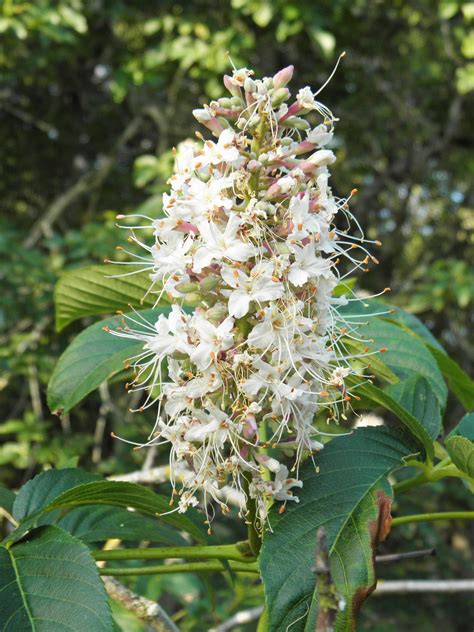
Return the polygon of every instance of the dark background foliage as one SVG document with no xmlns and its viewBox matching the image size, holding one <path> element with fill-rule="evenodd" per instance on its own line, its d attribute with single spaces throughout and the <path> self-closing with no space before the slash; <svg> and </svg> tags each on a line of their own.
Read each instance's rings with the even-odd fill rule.
<svg viewBox="0 0 474 632">
<path fill-rule="evenodd" d="M 293 87 L 323 84 L 342 49 L 347 53 L 337 74 L 321 97 L 340 119 L 334 144 L 338 155 L 332 182 L 338 195 L 359 189 L 351 207 L 371 238 L 383 241 L 379 263 L 361 281 L 362 288 L 373 292 L 390 285 L 394 302 L 417 314 L 469 373 L 473 357 L 472 306 L 474 281 L 472 234 L 474 222 L 472 98 L 474 67 L 473 3 L 451 1 L 311 0 L 194 0 L 190 2 L 43 0 L 24 2 L 4 0 L 0 9 L 0 145 L 2 172 L 0 183 L 0 238 L 2 298 L 0 305 L 0 409 L 0 482 L 17 487 L 46 465 L 80 464 L 107 474 L 137 469 L 144 459 L 108 437 L 112 429 L 128 436 L 142 436 L 149 421 L 130 417 L 120 383 L 103 388 L 61 421 L 49 414 L 43 393 L 56 359 L 80 326 L 73 325 L 59 335 L 54 331 L 53 286 L 62 271 L 113 256 L 114 247 L 125 239 L 115 225 L 115 214 L 138 209 L 156 215 L 172 162 L 170 149 L 198 129 L 189 111 L 221 93 L 220 75 L 229 70 L 228 50 L 235 64 L 255 68 L 258 74 L 271 74 L 291 62 L 296 68 Z M 137 580 L 135 588 L 153 597 L 164 594 L 172 609 L 187 608 L 191 613 L 190 629 L 207 629 L 228 611 L 260 603 L 260 591 L 242 583 L 221 587 L 217 615 L 210 615 L 211 599 L 200 577 Z M 434 620 L 441 629 L 468 630 L 461 598 L 426 597 L 415 600 L 403 598 L 371 602 L 360 630 L 433 629 Z M 421 546 L 437 545 L 440 557 L 386 571 L 393 576 L 463 576 L 469 567 L 468 544 L 460 525 L 401 528 L 390 542 L 391 549 L 404 546 L 402 536 Z M 428 494 L 413 494 L 404 510 L 448 509 L 456 493 L 464 503 L 463 490 L 441 483 Z M 454 402 L 448 409 L 448 425 L 460 418 Z M 141 629 L 129 619 L 123 629 Z"/>
</svg>

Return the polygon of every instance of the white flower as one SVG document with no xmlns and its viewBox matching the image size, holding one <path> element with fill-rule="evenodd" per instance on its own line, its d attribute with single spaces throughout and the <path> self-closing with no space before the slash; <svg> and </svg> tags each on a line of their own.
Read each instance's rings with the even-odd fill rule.
<svg viewBox="0 0 474 632">
<path fill-rule="evenodd" d="M 281 465 L 280 469 L 277 471 L 275 479 L 275 487 L 273 495 L 276 500 L 283 501 L 291 500 L 292 501 L 299 502 L 299 498 L 293 494 L 290 490 L 295 487 L 299 488 L 303 488 L 303 483 L 297 479 L 291 478 L 287 478 L 289 473 L 288 469 L 285 465 Z"/>
<path fill-rule="evenodd" d="M 273 276 L 273 264 L 269 261 L 265 261 L 256 265 L 248 274 L 241 269 L 224 266 L 221 271 L 223 280 L 234 290 L 229 291 L 225 290 L 226 295 L 229 297 L 229 313 L 236 318 L 240 318 L 244 316 L 248 313 L 251 301 L 255 301 L 259 305 L 264 302 L 274 300 L 282 296 L 284 291 L 283 284 Z"/>
<path fill-rule="evenodd" d="M 246 79 L 254 74 L 253 70 L 250 70 L 246 68 L 239 69 L 234 69 L 231 80 L 235 85 L 240 86 L 244 85 Z"/>
<path fill-rule="evenodd" d="M 112 334 L 138 342 L 143 346 L 127 364 L 134 374 L 128 388 L 147 393 L 140 410 L 157 406 L 156 422 L 145 445 L 169 445 L 171 481 L 174 489 L 178 476 L 184 480 L 175 511 L 183 512 L 197 504 L 201 492 L 208 522 L 210 500 L 228 512 L 224 490 L 256 499 L 260 523 L 265 524 L 268 508 L 273 501 L 298 501 L 292 490 L 303 486 L 278 459 L 278 448 L 298 464 L 306 454 L 322 448 L 313 420 L 325 411 L 328 418 L 337 420 L 340 408 L 352 395 L 347 377 L 355 374 L 344 346 L 344 319 L 340 309 L 349 299 L 332 295 L 341 275 L 337 262 L 345 256 L 354 270 L 361 267 L 367 254 L 362 231 L 353 239 L 345 221 L 342 230 L 334 221 L 339 209 L 350 223 L 349 198 L 335 198 L 328 181 L 335 154 L 324 148 L 333 136 L 334 117 L 308 86 L 300 90 L 292 103 L 285 87 L 293 71 L 292 66 L 271 78 L 252 79 L 253 71 L 238 68 L 224 80 L 232 99 L 220 99 L 193 113 L 214 135 L 214 140 L 186 141 L 178 146 L 169 191 L 163 194 L 163 216 L 155 220 L 138 215 L 153 232 L 154 243 L 138 240 L 134 227 L 129 240 L 144 249 L 146 256 L 136 255 L 131 274 L 145 271 L 150 277 L 150 289 L 162 309 L 161 296 L 175 301 L 169 312 L 150 320 L 136 313 L 126 315 Z M 301 120 L 311 110 L 323 120 L 303 135 Z M 270 433 L 268 444 L 260 439 L 262 423 Z M 277 451 L 271 457 L 262 452 L 269 444 Z M 346 329 L 352 336 L 356 325 L 350 320 Z"/>
<path fill-rule="evenodd" d="M 318 219 L 317 214 L 309 211 L 309 197 L 306 193 L 303 197 L 297 196 L 291 198 L 289 208 L 290 217 L 292 221 L 293 227 L 289 237 L 293 240 L 302 240 L 310 236 L 310 235 L 319 233 L 321 229 L 321 223 Z"/>
<path fill-rule="evenodd" d="M 187 207 L 195 211 L 200 215 L 204 217 L 210 213 L 215 213 L 222 209 L 230 209 L 232 206 L 232 199 L 226 194 L 222 192 L 232 186 L 232 178 L 228 177 L 220 177 L 210 180 L 206 183 L 197 178 L 193 178 L 190 180 L 187 199 L 184 201 Z"/>
<path fill-rule="evenodd" d="M 194 262 L 193 271 L 199 273 L 204 268 L 208 266 L 214 261 L 220 261 L 224 259 L 241 262 L 246 261 L 255 254 L 256 250 L 254 246 L 248 243 L 244 243 L 238 235 L 240 228 L 240 218 L 236 215 L 231 215 L 227 223 L 223 229 L 214 222 L 203 221 L 199 223 L 198 228 L 203 245 L 194 253 Z"/>
<path fill-rule="evenodd" d="M 294 177 L 288 175 L 283 177 L 278 180 L 278 185 L 282 193 L 287 193 L 291 191 L 295 186 L 296 185 L 296 181 Z"/>
<path fill-rule="evenodd" d="M 167 241 L 162 243 L 158 242 L 153 245 L 151 249 L 151 253 L 156 270 L 153 275 L 153 279 L 160 280 L 170 275 L 177 274 L 183 275 L 192 262 L 192 258 L 190 251 L 193 244 L 193 240 L 192 236 L 187 237 L 181 233 L 172 232 Z"/>
<path fill-rule="evenodd" d="M 334 163 L 336 159 L 335 153 L 329 150 L 320 149 L 313 153 L 307 160 L 312 163 L 318 167 L 326 166 Z"/>
<path fill-rule="evenodd" d="M 208 164 L 217 165 L 220 163 L 225 163 L 230 166 L 238 166 L 243 160 L 238 149 L 235 145 L 236 135 L 231 129 L 226 129 L 221 132 L 217 143 L 210 141 L 205 141 L 203 149 L 203 155 L 197 160 L 204 165 Z"/>
<path fill-rule="evenodd" d="M 190 354 L 190 358 L 200 370 L 208 368 L 216 360 L 219 353 L 228 350 L 233 344 L 233 336 L 232 331 L 234 324 L 233 318 L 228 317 L 221 323 L 217 326 L 212 323 L 201 314 L 197 314 L 192 320 L 192 325 L 196 332 L 199 341 Z"/>
<path fill-rule="evenodd" d="M 330 261 L 317 255 L 316 251 L 315 244 L 312 242 L 302 247 L 293 244 L 291 248 L 294 255 L 295 261 L 291 264 L 288 275 L 289 281 L 298 287 L 302 286 L 310 279 L 316 279 L 322 276 L 328 278 L 332 276 Z"/>
<path fill-rule="evenodd" d="M 333 131 L 328 131 L 327 125 L 321 124 L 314 128 L 310 129 L 307 133 L 307 139 L 309 142 L 319 146 L 323 146 L 329 143 L 333 136 Z"/>
<path fill-rule="evenodd" d="M 350 369 L 347 367 L 338 367 L 332 371 L 330 380 L 330 384 L 334 386 L 339 387 L 344 385 L 344 378 L 350 374 Z"/>
<path fill-rule="evenodd" d="M 188 353 L 189 347 L 185 333 L 188 317 L 179 306 L 173 305 L 169 316 L 160 315 L 155 325 L 156 334 L 148 338 L 145 347 L 151 350 L 154 354 L 160 358 L 171 355 L 176 352 Z"/>
</svg>

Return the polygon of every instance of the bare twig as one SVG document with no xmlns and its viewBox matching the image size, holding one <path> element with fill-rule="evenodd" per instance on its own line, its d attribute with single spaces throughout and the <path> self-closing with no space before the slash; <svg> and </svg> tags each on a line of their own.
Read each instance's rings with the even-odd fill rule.
<svg viewBox="0 0 474 632">
<path fill-rule="evenodd" d="M 179 632 L 179 630 L 159 604 L 146 598 L 136 594 L 131 591 L 113 577 L 103 576 L 102 578 L 109 596 L 135 615 L 153 630 L 159 632 Z"/>
<path fill-rule="evenodd" d="M 102 445 L 107 419 L 108 414 L 112 411 L 113 407 L 107 383 L 105 382 L 99 386 L 99 392 L 101 399 L 101 405 L 99 411 L 99 416 L 96 422 L 94 437 L 94 444 L 92 452 L 92 461 L 95 465 L 100 462 L 102 455 Z"/>
<path fill-rule="evenodd" d="M 387 580 L 386 582 L 380 579 L 374 595 L 414 593 L 445 593 L 468 592 L 474 591 L 474 579 L 466 579 L 464 580 Z"/>
<path fill-rule="evenodd" d="M 226 621 L 216 627 L 211 629 L 209 632 L 228 632 L 233 629 L 239 625 L 245 624 L 257 620 L 260 616 L 263 610 L 263 606 L 258 606 L 253 608 L 248 609 L 238 612 Z"/>
<path fill-rule="evenodd" d="M 389 594 L 432 593 L 443 593 L 470 592 L 474 591 L 474 579 L 466 580 L 388 580 L 386 581 L 380 580 L 373 595 L 378 596 L 383 596 Z M 260 616 L 263 610 L 263 605 L 238 612 L 226 621 L 209 631 L 212 632 L 229 632 L 239 625 L 257 620 Z"/>
<path fill-rule="evenodd" d="M 432 556 L 436 555 L 436 551 L 433 547 L 429 549 L 426 549 L 407 552 L 382 555 L 376 556 L 375 561 L 377 563 L 389 563 L 401 561 L 408 559 L 412 559 L 427 556 Z"/>
</svg>

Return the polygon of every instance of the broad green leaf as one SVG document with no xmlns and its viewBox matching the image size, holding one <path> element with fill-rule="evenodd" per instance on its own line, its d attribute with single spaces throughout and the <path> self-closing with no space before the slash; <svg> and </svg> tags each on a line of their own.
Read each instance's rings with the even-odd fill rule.
<svg viewBox="0 0 474 632">
<path fill-rule="evenodd" d="M 383 355 L 383 360 L 388 366 L 402 381 L 417 376 L 426 378 L 430 384 L 437 397 L 440 407 L 444 409 L 447 397 L 447 387 L 436 361 L 432 355 L 423 343 L 400 327 L 385 320 L 379 319 L 373 319 L 367 326 L 363 326 L 360 331 L 364 337 L 375 342 L 368 342 L 368 347 L 375 349 L 385 348 L 388 350 Z"/>
<path fill-rule="evenodd" d="M 115 277 L 130 272 L 136 268 L 126 265 L 111 264 L 90 266 L 70 271 L 63 274 L 58 281 L 55 288 L 56 327 L 59 332 L 74 321 L 85 316 L 110 314 L 118 310 L 128 311 L 131 305 L 136 308 L 153 307 L 157 298 L 156 294 L 145 295 L 151 284 L 148 272 L 143 272 L 127 276 Z M 167 302 L 165 296 L 163 302 Z"/>
<path fill-rule="evenodd" d="M 26 531 L 32 528 L 44 515 L 59 509 L 73 508 L 88 505 L 109 505 L 133 509 L 144 513 L 153 515 L 156 519 L 188 533 L 203 543 L 208 539 L 202 525 L 203 521 L 197 511 L 189 511 L 184 514 L 180 514 L 176 512 L 170 513 L 169 499 L 155 493 L 146 487 L 132 483 L 115 481 L 104 481 L 100 480 L 78 485 L 67 490 L 25 518 L 11 537 L 17 539 Z"/>
<path fill-rule="evenodd" d="M 424 377 L 414 376 L 408 379 L 389 386 L 385 390 L 392 398 L 419 421 L 427 431 L 432 439 L 436 439 L 441 432 L 442 426 L 441 414 L 439 404 L 430 382 Z"/>
<path fill-rule="evenodd" d="M 265 534 L 260 559 L 260 568 L 265 590 L 269 619 L 269 628 L 274 632 L 304 632 L 315 629 L 318 606 L 315 568 L 318 528 L 324 528 L 328 548 L 330 572 L 338 594 L 336 601 L 342 598 L 345 602 L 345 614 L 339 615 L 336 631 L 353 630 L 353 613 L 357 610 L 359 603 L 373 588 L 375 581 L 373 557 L 379 527 L 385 532 L 390 502 L 387 475 L 402 464 L 404 459 L 412 453 L 413 447 L 408 436 L 386 427 L 357 429 L 351 436 L 337 437 L 303 467 L 299 474 L 304 486 L 298 493 L 299 503 L 288 502 L 285 512 L 280 515 L 277 506 L 272 510 L 271 521 L 272 530 Z"/>
<path fill-rule="evenodd" d="M 474 413 L 467 413 L 453 429 L 449 434 L 448 437 L 457 436 L 462 436 L 474 441 Z"/>
<path fill-rule="evenodd" d="M 421 322 L 417 317 L 404 311 L 399 308 L 394 308 L 394 313 L 381 317 L 395 323 L 412 335 L 418 338 L 428 349 L 437 362 L 438 366 L 450 389 L 467 411 L 474 409 L 474 382 L 454 360 L 447 355 L 443 348 L 426 327 Z"/>
<path fill-rule="evenodd" d="M 421 338 L 424 343 L 433 347 L 444 353 L 444 349 L 443 348 L 430 331 L 422 322 L 419 318 L 414 315 L 409 313 L 398 307 L 391 305 L 387 305 L 392 310 L 392 313 L 384 315 L 382 318 L 397 324 L 410 333 L 412 333 Z"/>
<path fill-rule="evenodd" d="M 0 620 L 3 632 L 82 632 L 86 630 L 97 632 L 113 632 L 113 623 L 106 593 L 95 563 L 87 547 L 68 533 L 56 527 L 49 526 L 39 528 L 30 533 L 27 538 L 8 547 L 0 546 Z"/>
<path fill-rule="evenodd" d="M 432 345 L 427 345 L 430 351 L 437 361 L 439 368 L 447 382 L 450 389 L 467 411 L 474 409 L 474 382 L 452 358 Z"/>
<path fill-rule="evenodd" d="M 442 347 L 427 327 L 415 316 L 394 305 L 375 299 L 362 299 L 359 301 L 353 301 L 339 310 L 346 316 L 355 316 L 355 321 L 359 323 L 370 322 L 375 319 L 381 319 L 386 320 L 403 328 L 407 331 L 415 334 L 425 342 L 443 351 Z"/>
<path fill-rule="evenodd" d="M 459 436 L 452 436 L 447 439 L 445 443 L 446 448 L 453 462 L 459 470 L 466 473 L 474 479 L 474 442 L 465 437 Z"/>
<path fill-rule="evenodd" d="M 397 383 L 399 380 L 398 376 L 392 371 L 385 361 L 385 354 L 381 353 L 376 353 L 367 358 L 363 357 L 360 360 L 369 367 L 371 373 L 375 375 L 379 379 L 383 380 L 391 384 Z M 365 354 L 368 346 L 366 341 L 358 341 L 344 337 L 341 342 L 349 352 L 356 354 Z"/>
<path fill-rule="evenodd" d="M 185 546 L 187 542 L 176 529 L 168 526 L 164 522 L 121 507 L 84 506 L 73 509 L 64 516 L 58 520 L 56 524 L 84 542 L 97 542 L 113 538 L 138 541 L 145 540 L 171 546 Z"/>
<path fill-rule="evenodd" d="M 81 484 L 103 479 L 100 475 L 93 474 L 78 468 L 52 469 L 42 472 L 25 484 L 18 493 L 13 508 L 13 516 L 19 523 L 28 516 L 36 512 L 46 506 L 64 491 Z"/>
<path fill-rule="evenodd" d="M 370 403 L 381 406 L 395 415 L 409 431 L 419 442 L 424 449 L 428 458 L 433 459 L 434 453 L 433 441 L 429 433 L 422 423 L 422 420 L 417 419 L 414 415 L 387 392 L 370 383 L 363 383 L 356 386 L 355 390 L 358 395 L 364 398 L 364 403 Z M 354 385 L 358 384 L 354 380 Z"/>
<path fill-rule="evenodd" d="M 97 388 L 100 384 L 123 370 L 125 361 L 142 351 L 143 344 L 133 339 L 118 337 L 104 330 L 104 326 L 113 329 L 122 325 L 122 317 L 117 316 L 112 318 L 106 319 L 92 325 L 78 335 L 60 357 L 51 377 L 48 387 L 48 404 L 51 410 L 55 413 L 67 412 L 87 395 Z M 154 323 L 159 314 L 168 312 L 169 307 L 159 307 L 139 313 L 148 321 Z"/>
<path fill-rule="evenodd" d="M 454 464 L 462 471 L 474 478 L 474 413 L 468 413 L 463 417 L 459 423 L 450 433 L 445 441 L 446 448 Z"/>
<path fill-rule="evenodd" d="M 0 485 L 0 508 L 3 508 L 11 514 L 13 510 L 13 506 L 16 496 L 14 492 Z"/>
</svg>

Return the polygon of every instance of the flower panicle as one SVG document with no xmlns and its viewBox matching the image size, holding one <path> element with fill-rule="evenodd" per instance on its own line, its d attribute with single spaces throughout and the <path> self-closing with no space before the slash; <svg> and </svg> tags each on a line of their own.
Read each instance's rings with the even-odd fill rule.
<svg viewBox="0 0 474 632">
<path fill-rule="evenodd" d="M 144 255 L 135 255 L 136 272 L 147 271 L 156 305 L 164 298 L 172 304 L 168 315 L 161 313 L 154 321 L 146 322 L 137 314 L 125 315 L 123 327 L 110 333 L 142 342 L 142 351 L 127 362 L 135 374 L 128 388 L 146 393 L 140 411 L 156 406 L 156 422 L 146 442 L 137 446 L 170 444 L 171 473 L 180 472 L 182 483 L 174 510 L 182 512 L 198 503 L 198 492 L 228 512 L 224 489 L 236 490 L 255 501 L 263 524 L 271 501 L 299 501 L 293 492 L 303 484 L 290 476 L 286 464 L 266 454 L 269 447 L 294 456 L 294 472 L 303 458 L 322 448 L 313 422 L 322 411 L 337 422 L 356 395 L 348 385 L 371 377 L 359 369 L 370 350 L 354 354 L 352 343 L 364 340 L 358 335 L 359 317 L 342 314 L 352 300 L 359 300 L 345 284 L 345 278 L 377 261 L 366 246 L 379 243 L 367 239 L 348 206 L 355 190 L 346 198 L 335 198 L 329 182 L 329 167 L 337 160 L 329 146 L 337 119 L 309 87 L 301 88 L 293 99 L 288 86 L 294 72 L 292 65 L 260 80 L 248 68 L 236 69 L 223 80 L 229 95 L 193 111 L 195 118 L 216 138 L 181 142 L 175 153 L 175 169 L 163 198 L 163 216 L 155 219 L 138 215 L 139 225 L 131 228 L 129 241 L 143 249 Z M 151 228 L 155 240 L 148 244 L 134 233 L 141 227 Z M 348 229 L 355 223 L 355 235 Z M 354 370 L 354 358 L 360 366 Z"/>
</svg>

